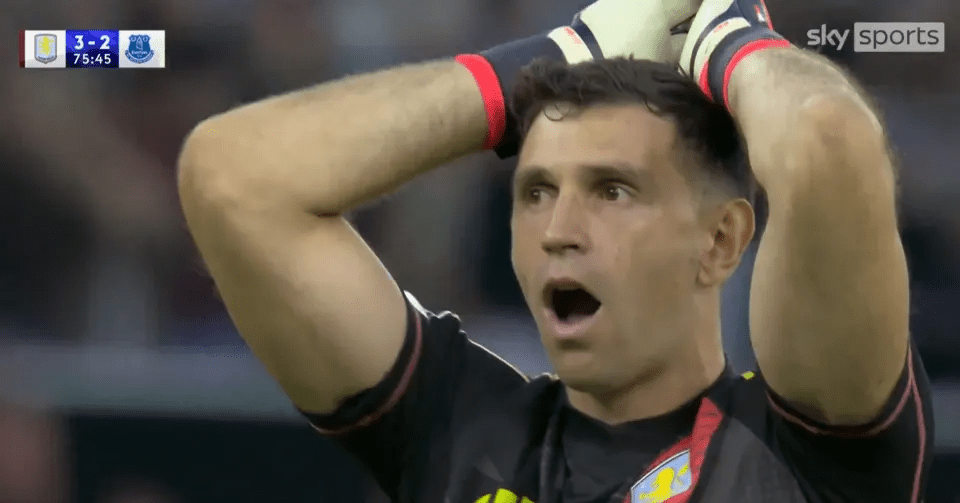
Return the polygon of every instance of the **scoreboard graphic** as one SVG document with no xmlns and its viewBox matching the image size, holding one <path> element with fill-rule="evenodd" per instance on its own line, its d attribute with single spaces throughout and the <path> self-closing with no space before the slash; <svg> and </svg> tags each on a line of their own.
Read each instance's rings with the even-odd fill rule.
<svg viewBox="0 0 960 503">
<path fill-rule="evenodd" d="M 166 68 L 165 30 L 21 30 L 20 35 L 20 66 L 25 68 Z"/>
</svg>

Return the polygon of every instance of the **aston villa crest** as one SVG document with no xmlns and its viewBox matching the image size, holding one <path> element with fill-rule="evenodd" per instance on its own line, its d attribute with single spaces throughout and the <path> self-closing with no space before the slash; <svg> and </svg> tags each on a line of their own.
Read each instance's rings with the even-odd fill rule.
<svg viewBox="0 0 960 503">
<path fill-rule="evenodd" d="M 57 60 L 57 36 L 54 34 L 39 34 L 35 36 L 34 60 L 46 64 Z"/>
<path fill-rule="evenodd" d="M 684 450 L 659 465 L 649 472 L 631 488 L 631 503 L 662 503 L 672 497 L 689 490 L 692 486 L 692 474 L 690 468 L 690 450 Z"/>
</svg>

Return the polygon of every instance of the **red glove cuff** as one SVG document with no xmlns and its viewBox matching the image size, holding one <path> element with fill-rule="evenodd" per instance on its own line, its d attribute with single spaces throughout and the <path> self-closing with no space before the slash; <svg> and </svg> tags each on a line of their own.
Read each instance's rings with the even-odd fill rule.
<svg viewBox="0 0 960 503">
<path fill-rule="evenodd" d="M 461 54 L 454 59 L 472 73 L 480 91 L 484 104 L 488 125 L 488 131 L 482 149 L 492 149 L 500 143 L 506 127 L 506 111 L 504 94 L 497 76 L 491 64 L 481 56 L 473 54 Z"/>
</svg>

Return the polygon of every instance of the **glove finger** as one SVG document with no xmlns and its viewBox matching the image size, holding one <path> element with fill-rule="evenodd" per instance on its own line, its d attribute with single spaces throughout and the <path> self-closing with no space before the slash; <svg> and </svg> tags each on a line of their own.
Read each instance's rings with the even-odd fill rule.
<svg viewBox="0 0 960 503">
<path fill-rule="evenodd" d="M 668 24 L 672 27 L 692 19 L 696 14 L 704 0 L 662 0 L 664 10 Z"/>
</svg>

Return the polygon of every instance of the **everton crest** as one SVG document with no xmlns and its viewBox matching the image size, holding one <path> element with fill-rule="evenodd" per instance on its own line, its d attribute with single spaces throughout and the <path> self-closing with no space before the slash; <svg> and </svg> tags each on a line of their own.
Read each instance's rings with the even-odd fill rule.
<svg viewBox="0 0 960 503">
<path fill-rule="evenodd" d="M 154 52 L 151 48 L 150 43 L 150 36 L 145 34 L 135 34 L 129 36 L 129 47 L 125 53 L 126 57 L 132 62 L 141 64 L 149 61 L 154 56 Z"/>
</svg>

